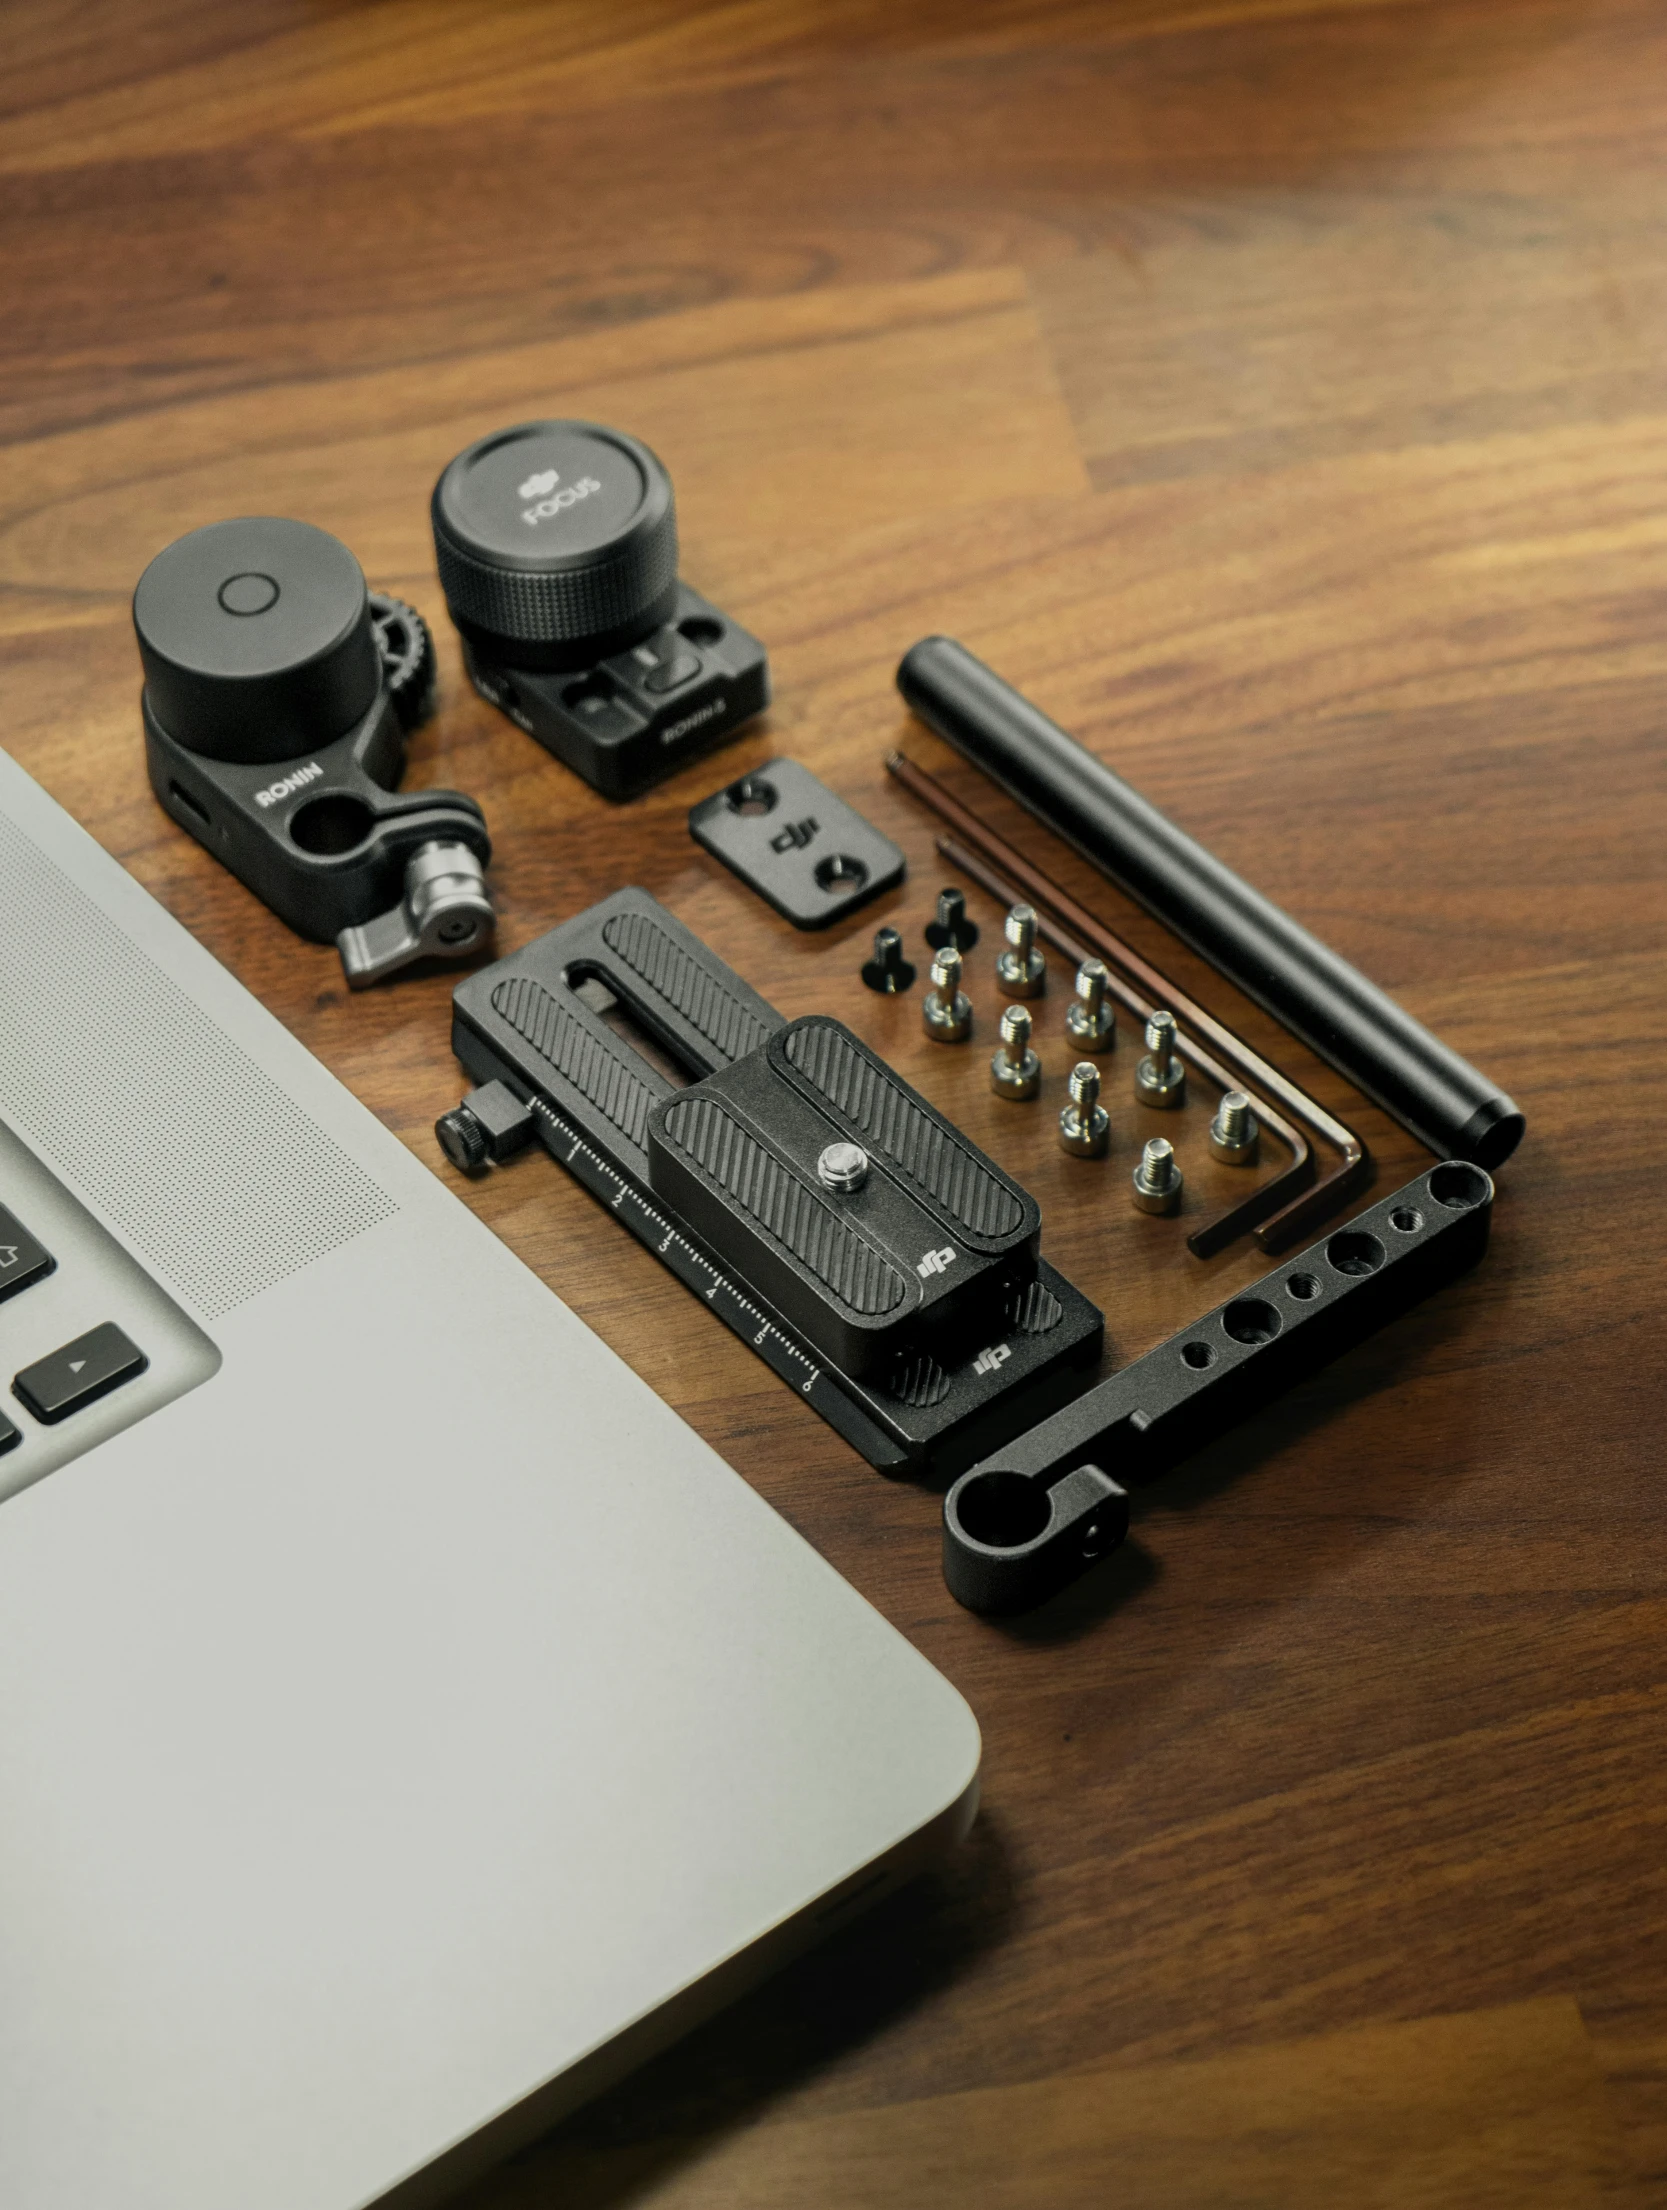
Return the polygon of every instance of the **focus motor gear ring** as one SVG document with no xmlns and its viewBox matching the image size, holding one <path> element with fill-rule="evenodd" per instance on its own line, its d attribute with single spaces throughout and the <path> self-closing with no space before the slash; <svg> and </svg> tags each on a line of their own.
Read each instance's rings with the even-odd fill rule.
<svg viewBox="0 0 1667 2210">
<path fill-rule="evenodd" d="M 402 730 L 409 735 L 434 711 L 437 682 L 437 660 L 432 635 L 422 615 L 406 602 L 390 594 L 372 592 L 368 602 L 387 689 Z"/>
</svg>

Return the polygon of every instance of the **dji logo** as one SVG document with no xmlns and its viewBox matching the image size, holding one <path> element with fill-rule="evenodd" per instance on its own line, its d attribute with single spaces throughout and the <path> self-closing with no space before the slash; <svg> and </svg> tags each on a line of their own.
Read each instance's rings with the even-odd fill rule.
<svg viewBox="0 0 1667 2210">
<path fill-rule="evenodd" d="M 800 822 L 788 825 L 770 840 L 770 848 L 778 854 L 784 854 L 795 849 L 805 849 L 818 833 L 819 823 L 812 817 L 807 817 Z"/>
<path fill-rule="evenodd" d="M 973 1367 L 975 1374 L 984 1375 L 996 1372 L 1011 1356 L 1010 1346 L 1001 1344 L 983 1349 L 974 1360 Z"/>
<path fill-rule="evenodd" d="M 556 469 L 547 469 L 530 475 L 518 487 L 519 499 L 536 502 L 524 508 L 522 518 L 527 525 L 536 527 L 541 519 L 549 519 L 603 489 L 601 483 L 592 476 L 582 477 L 577 483 L 558 488 L 560 477 Z"/>
<path fill-rule="evenodd" d="M 924 1280 L 945 1272 L 955 1259 L 956 1253 L 951 1246 L 927 1252 L 917 1264 L 917 1275 Z"/>
</svg>

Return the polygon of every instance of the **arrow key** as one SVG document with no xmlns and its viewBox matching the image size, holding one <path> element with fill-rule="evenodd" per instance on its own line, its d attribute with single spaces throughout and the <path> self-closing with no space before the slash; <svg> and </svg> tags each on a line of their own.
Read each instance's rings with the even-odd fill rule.
<svg viewBox="0 0 1667 2210">
<path fill-rule="evenodd" d="M 55 1424 L 143 1372 L 149 1361 L 115 1324 L 104 1323 L 19 1373 L 13 1381 L 14 1394 L 42 1423 Z"/>
<path fill-rule="evenodd" d="M 0 1206 L 0 1303 L 55 1270 L 55 1260 L 12 1213 Z"/>
</svg>

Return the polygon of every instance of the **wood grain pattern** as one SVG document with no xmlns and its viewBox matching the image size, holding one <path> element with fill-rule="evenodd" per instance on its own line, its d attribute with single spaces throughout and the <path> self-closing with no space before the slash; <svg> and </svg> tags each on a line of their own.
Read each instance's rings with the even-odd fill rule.
<svg viewBox="0 0 1667 2210">
<path fill-rule="evenodd" d="M 596 2150 L 576 2144 L 489 2198 L 509 2210 L 573 2198 L 692 2210 L 767 2210 L 784 2201 L 848 2210 L 913 2210 L 918 2203 L 976 2202 L 993 2210 L 1096 2210 L 1108 2200 L 1180 2210 L 1325 2210 L 1338 2203 L 1404 2206 L 1464 2202 L 1477 2210 L 1583 2210 L 1610 2201 L 1625 2176 L 1602 2080 L 1577 2006 L 1564 1998 L 1495 2010 L 1360 2029 L 1188 2063 L 1077 2073 L 827 2117 L 763 2124 L 733 2143 Z"/>
<path fill-rule="evenodd" d="M 880 917 L 917 935 L 941 876 L 930 829 L 879 767 L 899 740 L 1367 1137 L 1385 1189 L 1420 1165 L 1416 1146 L 906 721 L 890 675 L 916 636 L 956 633 L 1503 1083 L 1529 1113 L 1486 1266 L 1142 1498 L 1128 1549 L 1035 1618 L 998 1628 L 958 1612 L 941 1586 L 933 1497 L 879 1480 L 552 1167 L 533 1159 L 459 1193 L 963 1689 L 986 1732 L 986 1811 L 960 1860 L 645 2069 L 470 2198 L 479 2208 L 929 2205 L 1550 2205 L 1667 2200 L 1667 1534 L 1661 1497 L 1667 912 L 1661 760 L 1667 680 L 1667 20 L 1644 0 L 922 0 L 918 3 L 352 0 L 14 0 L 1 25 L 0 636 L 8 746 L 438 1172 L 429 1125 L 458 1092 L 439 972 L 349 999 L 332 951 L 299 944 L 156 810 L 143 776 L 127 596 L 149 554 L 187 527 L 234 511 L 289 511 L 334 530 L 436 624 L 443 690 L 408 777 L 477 794 L 492 822 L 504 949 L 630 879 L 659 894 L 783 1008 L 843 1016 L 1037 1191 L 1050 1255 L 1106 1307 L 1116 1355 L 1133 1355 L 1261 1269 L 1246 1247 L 1202 1266 L 1120 1195 L 1139 1131 L 1124 1045 L 1108 1084 L 1116 1151 L 1103 1175 L 1060 1157 L 1049 1134 L 1068 1055 L 1044 1016 L 1047 1101 L 1034 1112 L 990 1098 L 982 1057 L 926 1044 L 915 999 L 875 1001 L 855 972 Z M 769 642 L 778 703 L 758 730 L 626 810 L 599 801 L 466 690 L 431 564 L 426 492 L 450 452 L 501 420 L 586 411 L 647 436 L 677 478 L 688 577 Z M 809 762 L 908 850 L 908 888 L 829 937 L 796 937 L 688 842 L 685 810 L 723 777 L 785 750 Z M 1209 1210 L 1233 1187 L 1188 1118 L 1189 1204 Z M 973 991 L 986 1040 L 1000 1002 L 981 951 Z"/>
</svg>

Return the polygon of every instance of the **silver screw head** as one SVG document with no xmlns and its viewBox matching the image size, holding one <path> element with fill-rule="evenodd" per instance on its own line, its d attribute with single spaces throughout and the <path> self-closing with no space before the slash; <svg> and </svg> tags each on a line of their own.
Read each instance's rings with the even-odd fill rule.
<svg viewBox="0 0 1667 2210">
<path fill-rule="evenodd" d="M 1213 1155 L 1222 1162 L 1234 1165 L 1247 1164 L 1255 1159 L 1258 1147 L 1259 1125 L 1249 1098 L 1243 1092 L 1229 1091 L 1224 1093 L 1208 1133 L 1209 1146 Z"/>
<path fill-rule="evenodd" d="M 1031 1016 L 1023 1005 L 1009 1005 L 1003 1013 L 1000 1025 L 1000 1047 L 991 1060 L 991 1087 L 997 1095 L 1015 1101 L 1034 1098 L 1038 1093 L 1041 1070 L 1039 1057 L 1030 1046 L 1032 1027 Z"/>
<path fill-rule="evenodd" d="M 827 1189 L 840 1192 L 852 1192 L 862 1187 L 869 1175 L 871 1161 L 862 1147 L 850 1141 L 837 1141 L 824 1148 L 817 1160 L 817 1175 Z"/>
<path fill-rule="evenodd" d="M 1024 903 L 1011 907 L 1004 923 L 1004 947 L 996 962 L 997 980 L 1011 997 L 1023 999 L 1036 998 L 1044 993 L 1046 976 L 1045 960 L 1035 941 L 1037 917 L 1033 908 Z"/>
<path fill-rule="evenodd" d="M 970 1001 L 959 987 L 962 966 L 961 953 L 952 945 L 945 945 L 935 952 L 931 973 L 931 986 L 923 998 L 922 1016 L 926 1034 L 935 1040 L 948 1043 L 965 1042 L 972 1032 L 972 1010 Z"/>
<path fill-rule="evenodd" d="M 1155 1214 L 1171 1214 L 1179 1208 L 1184 1180 L 1175 1161 L 1172 1147 L 1164 1138 L 1153 1138 L 1146 1143 L 1141 1160 L 1134 1170 L 1132 1184 L 1133 1203 L 1141 1210 Z"/>
<path fill-rule="evenodd" d="M 1164 1109 L 1176 1108 L 1185 1103 L 1186 1069 L 1175 1048 L 1177 1031 L 1174 1016 L 1161 1008 L 1150 1015 L 1145 1026 L 1147 1053 L 1137 1064 L 1135 1082 L 1137 1098 L 1144 1104 Z"/>
<path fill-rule="evenodd" d="M 1107 996 L 1108 970 L 1101 960 L 1091 959 L 1080 964 L 1075 981 L 1075 993 L 1065 1015 L 1066 1035 L 1078 1050 L 1097 1052 L 1109 1049 L 1115 1041 L 1116 1010 Z"/>
<path fill-rule="evenodd" d="M 1099 1102 L 1100 1082 L 1099 1070 L 1092 1062 L 1084 1060 L 1073 1067 L 1068 1078 L 1069 1101 L 1060 1114 L 1059 1137 L 1061 1148 L 1074 1157 L 1099 1157 L 1105 1154 L 1109 1139 L 1109 1117 Z"/>
</svg>

